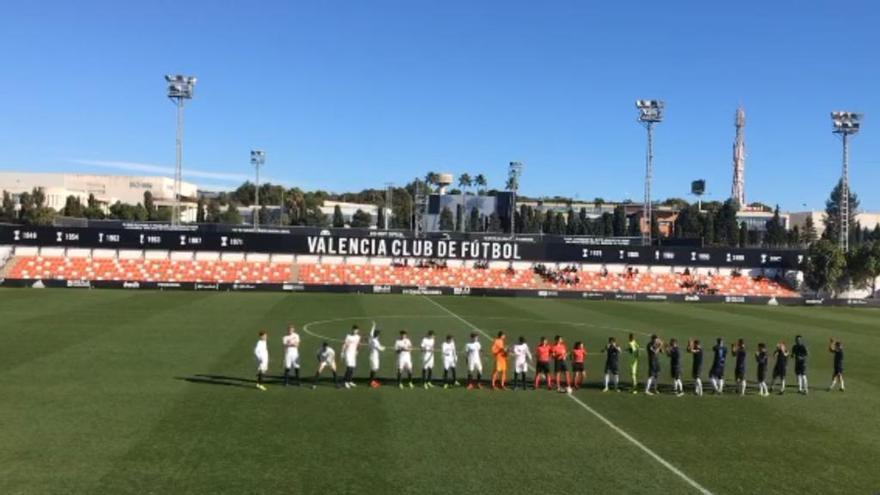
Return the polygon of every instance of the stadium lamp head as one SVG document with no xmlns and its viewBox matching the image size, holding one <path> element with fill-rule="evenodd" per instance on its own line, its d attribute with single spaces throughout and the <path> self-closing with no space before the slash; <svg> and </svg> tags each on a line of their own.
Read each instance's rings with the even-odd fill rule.
<svg viewBox="0 0 880 495">
<path fill-rule="evenodd" d="M 259 150 L 251 150 L 250 154 L 250 158 L 251 164 L 256 165 L 263 165 L 265 162 L 266 155 L 265 151 Z"/>
<path fill-rule="evenodd" d="M 171 98 L 192 99 L 193 95 L 194 86 L 197 80 L 196 77 L 180 75 L 165 75 L 165 78 L 168 83 L 168 97 Z"/>
<path fill-rule="evenodd" d="M 861 121 L 863 114 L 855 112 L 843 111 L 830 112 L 833 124 L 833 132 L 840 134 L 856 134 L 860 129 Z"/>
<path fill-rule="evenodd" d="M 646 123 L 654 123 L 662 121 L 664 106 L 664 102 L 660 100 L 636 100 L 636 106 L 639 111 L 639 121 Z"/>
</svg>

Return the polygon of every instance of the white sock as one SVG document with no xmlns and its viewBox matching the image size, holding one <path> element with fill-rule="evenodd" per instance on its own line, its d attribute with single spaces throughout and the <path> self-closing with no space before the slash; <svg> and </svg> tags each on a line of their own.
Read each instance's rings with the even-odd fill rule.
<svg viewBox="0 0 880 495">
<path fill-rule="evenodd" d="M 806 375 L 802 375 L 803 383 L 803 389 L 804 393 L 809 393 L 808 378 Z"/>
<path fill-rule="evenodd" d="M 783 378 L 780 383 L 780 391 L 784 391 L 786 386 L 785 381 L 785 379 Z"/>
<path fill-rule="evenodd" d="M 653 379 L 652 377 L 648 377 L 645 391 L 646 393 L 650 392 Z"/>
<path fill-rule="evenodd" d="M 695 381 L 695 391 L 698 395 L 702 395 L 703 392 L 703 388 L 701 380 L 698 376 Z"/>
<path fill-rule="evenodd" d="M 724 384 L 724 379 L 720 379 L 719 381 L 718 379 L 719 385 L 719 392 L 723 392 Z"/>
<path fill-rule="evenodd" d="M 845 390 L 844 382 L 844 378 L 842 376 L 838 378 L 840 379 L 839 380 L 840 388 L 842 391 Z"/>
<path fill-rule="evenodd" d="M 613 381 L 615 389 L 619 388 L 618 387 L 619 381 L 619 375 L 614 375 L 614 381 Z"/>
<path fill-rule="evenodd" d="M 741 389 L 741 394 L 744 395 L 746 391 L 747 386 L 747 382 L 744 380 L 742 380 L 740 385 Z"/>
<path fill-rule="evenodd" d="M 715 377 L 710 377 L 710 380 L 713 388 L 717 393 L 718 389 L 718 383 Z"/>
<path fill-rule="evenodd" d="M 608 389 L 609 383 L 609 374 L 605 374 L 604 377 L 604 388 L 607 389 Z"/>
<path fill-rule="evenodd" d="M 837 377 L 833 377 L 831 382 L 828 388 L 829 390 L 833 390 L 837 382 Z"/>
</svg>

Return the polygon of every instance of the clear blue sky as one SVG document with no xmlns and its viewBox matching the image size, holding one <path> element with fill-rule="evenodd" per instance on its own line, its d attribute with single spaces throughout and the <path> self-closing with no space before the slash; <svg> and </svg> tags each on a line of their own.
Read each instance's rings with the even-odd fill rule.
<svg viewBox="0 0 880 495">
<path fill-rule="evenodd" d="M 338 191 L 401 183 L 430 170 L 487 174 L 492 185 L 501 187 L 509 160 L 525 162 L 522 189 L 525 194 L 640 199 L 644 169 L 644 131 L 635 121 L 636 98 L 661 98 L 667 101 L 667 117 L 657 130 L 655 197 L 686 196 L 691 179 L 706 178 L 712 200 L 729 196 L 734 112 L 739 103 L 747 110 L 747 199 L 781 204 L 784 209 L 820 208 L 839 174 L 840 142 L 830 131 L 829 112 L 838 108 L 866 112 L 863 130 L 852 146 L 852 181 L 865 209 L 880 210 L 880 5 L 877 1 L 601 2 L 573 1 L 187 1 L 167 2 L 19 2 L 6 4 L 0 17 L 0 169 L 118 173 L 169 168 L 174 163 L 174 107 L 165 97 L 164 74 L 177 72 L 197 75 L 196 97 L 186 109 L 185 165 L 188 179 L 207 187 L 234 185 L 252 174 L 247 153 L 256 146 L 269 153 L 264 175 L 289 185 Z"/>
</svg>

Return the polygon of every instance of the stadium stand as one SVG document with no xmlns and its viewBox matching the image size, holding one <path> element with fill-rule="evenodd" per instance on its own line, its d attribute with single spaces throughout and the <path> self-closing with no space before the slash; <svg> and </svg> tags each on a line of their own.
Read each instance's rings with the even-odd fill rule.
<svg viewBox="0 0 880 495">
<path fill-rule="evenodd" d="M 400 260 L 384 258 L 295 256 L 289 254 L 227 253 L 182 251 L 39 248 L 19 247 L 3 271 L 9 279 L 233 283 L 281 283 L 294 282 L 313 285 L 363 285 L 551 290 L 562 291 L 589 291 L 611 293 L 635 293 L 799 297 L 785 282 L 780 273 L 756 271 L 742 273 L 729 269 L 684 268 L 614 265 L 509 263 L 505 262 L 426 260 Z M 9 251 L 0 251 L 0 258 L 9 257 Z"/>
</svg>

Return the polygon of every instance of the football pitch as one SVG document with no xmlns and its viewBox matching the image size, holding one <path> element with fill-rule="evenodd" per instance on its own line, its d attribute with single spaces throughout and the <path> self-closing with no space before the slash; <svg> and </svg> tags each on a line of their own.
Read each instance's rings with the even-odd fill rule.
<svg viewBox="0 0 880 495">
<path fill-rule="evenodd" d="M 880 491 L 880 358 L 880 312 L 864 309 L 418 296 L 20 289 L 0 291 L 0 493 L 316 493 L 333 494 L 526 493 L 875 493 Z M 368 352 L 359 355 L 356 390 L 336 390 L 325 379 L 317 389 L 283 386 L 274 382 L 282 373 L 281 338 L 289 321 L 301 329 L 303 376 L 310 381 L 316 365 L 315 352 L 322 339 L 330 340 L 335 349 L 352 324 L 383 329 L 382 344 L 391 347 L 399 329 L 408 329 L 415 347 L 427 330 L 454 335 L 460 350 L 470 332 L 507 332 L 511 343 L 522 334 L 532 346 L 541 335 L 586 342 L 588 387 L 569 395 L 544 391 L 493 392 L 489 390 L 369 388 L 363 381 L 368 371 Z M 605 356 L 597 352 L 611 335 L 624 344 L 630 331 L 643 343 L 653 331 L 665 339 L 700 338 L 709 349 L 715 337 L 745 338 L 749 351 L 748 378 L 755 379 L 754 351 L 759 340 L 770 345 L 803 333 L 810 351 L 810 395 L 799 396 L 790 364 L 787 394 L 760 398 L 751 386 L 746 398 L 733 394 L 733 362 L 728 362 L 728 388 L 723 396 L 694 397 L 690 380 L 690 356 L 684 357 L 686 396 L 670 395 L 669 360 L 662 358 L 661 396 L 628 393 L 627 356 L 621 356 L 621 393 L 602 393 L 599 386 Z M 255 390 L 253 350 L 259 329 L 269 331 L 270 379 L 266 393 Z M 833 335 L 844 343 L 847 392 L 827 392 L 832 362 L 826 346 Z M 383 378 L 393 378 L 394 354 L 383 354 Z M 457 374 L 462 381 L 466 369 L 461 355 Z M 646 362 L 640 365 L 640 382 L 645 381 Z M 483 359 L 487 377 L 492 369 L 490 359 Z M 443 372 L 438 358 L 434 378 Z"/>
</svg>

